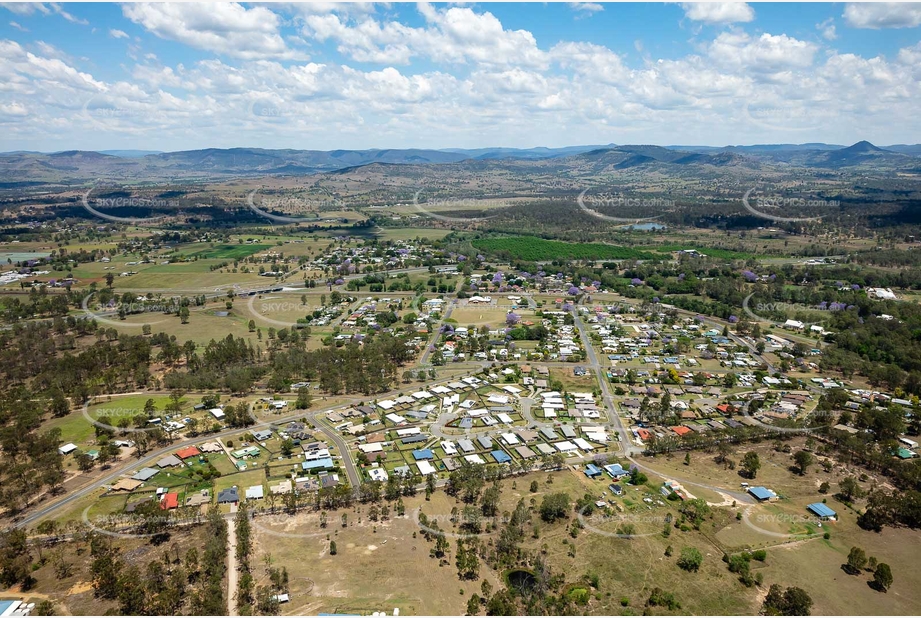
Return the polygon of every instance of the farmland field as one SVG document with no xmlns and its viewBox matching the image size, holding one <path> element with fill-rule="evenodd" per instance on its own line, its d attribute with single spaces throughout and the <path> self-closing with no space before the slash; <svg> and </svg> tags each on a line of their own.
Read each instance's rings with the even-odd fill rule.
<svg viewBox="0 0 921 618">
<path fill-rule="evenodd" d="M 239 259 L 272 248 L 273 245 L 263 244 L 249 244 L 227 245 L 225 244 L 207 248 L 191 254 L 203 259 Z"/>
<path fill-rule="evenodd" d="M 558 259 L 650 259 L 656 256 L 647 252 L 625 247 L 596 243 L 584 243 L 580 244 L 547 240 L 535 237 L 505 237 L 497 238 L 480 239 L 472 241 L 473 246 L 478 249 L 501 255 L 506 255 L 511 258 L 532 261 L 538 261 Z"/>
</svg>

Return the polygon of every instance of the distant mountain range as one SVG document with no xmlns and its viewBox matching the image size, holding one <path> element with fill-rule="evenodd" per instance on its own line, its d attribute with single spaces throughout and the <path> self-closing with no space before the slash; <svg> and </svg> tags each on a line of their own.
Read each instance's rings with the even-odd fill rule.
<svg viewBox="0 0 921 618">
<path fill-rule="evenodd" d="M 345 170 L 372 164 L 417 165 L 516 163 L 565 168 L 591 173 L 649 167 L 742 166 L 754 169 L 777 165 L 835 169 L 857 167 L 919 171 L 921 167 L 921 145 L 898 145 L 882 148 L 862 140 L 850 146 L 823 144 L 775 144 L 716 147 L 695 146 L 603 145 L 521 149 L 516 148 L 343 150 L 332 151 L 244 148 L 191 150 L 165 153 L 139 150 L 71 151 L 44 153 L 20 151 L 0 154 L 0 188 L 24 184 L 81 183 L 95 179 L 120 180 L 171 180 L 270 175 L 298 175 Z"/>
</svg>

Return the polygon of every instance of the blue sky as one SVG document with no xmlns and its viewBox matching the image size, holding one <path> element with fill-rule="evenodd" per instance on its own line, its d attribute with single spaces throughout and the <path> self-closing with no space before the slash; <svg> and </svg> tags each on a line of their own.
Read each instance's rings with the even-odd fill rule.
<svg viewBox="0 0 921 618">
<path fill-rule="evenodd" d="M 603 4 L 599 3 L 297 4 L 0 3 L 0 150 L 117 149 L 172 150 L 212 147 L 255 146 L 269 148 L 426 148 L 636 143 L 713 145 L 820 141 L 845 144 L 864 139 L 880 144 L 921 142 L 918 102 L 921 96 L 921 4 L 815 4 L 733 3 Z"/>
</svg>

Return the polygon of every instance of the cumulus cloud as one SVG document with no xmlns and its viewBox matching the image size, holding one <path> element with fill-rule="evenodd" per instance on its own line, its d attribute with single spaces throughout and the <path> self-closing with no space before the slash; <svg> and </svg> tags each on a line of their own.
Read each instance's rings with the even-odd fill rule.
<svg viewBox="0 0 921 618">
<path fill-rule="evenodd" d="M 591 2 L 568 2 L 569 6 L 575 11 L 585 13 L 592 13 L 604 11 L 604 8 L 602 4 Z"/>
<path fill-rule="evenodd" d="M 27 16 L 31 15 L 37 12 L 47 15 L 51 13 L 51 11 L 44 3 L 24 2 L 0 2 L 0 6 L 1 6 L 18 15 Z"/>
<path fill-rule="evenodd" d="M 708 47 L 708 56 L 721 66 L 729 69 L 751 71 L 759 73 L 774 73 L 807 67 L 811 65 L 818 47 L 813 43 L 796 39 L 785 34 L 773 35 L 765 33 L 755 39 L 742 31 L 721 33 Z"/>
<path fill-rule="evenodd" d="M 709 2 L 705 3 L 683 3 L 682 6 L 688 19 L 713 24 L 721 24 L 753 21 L 755 17 L 755 10 L 744 2 Z"/>
<path fill-rule="evenodd" d="M 428 24 L 424 27 L 410 27 L 396 21 L 381 22 L 369 17 L 350 19 L 331 13 L 306 16 L 304 35 L 324 42 L 329 39 L 337 41 L 339 51 L 359 62 L 373 62 L 385 64 L 408 64 L 412 58 L 423 57 L 437 62 L 506 65 L 546 66 L 547 55 L 538 48 L 536 40 L 530 32 L 523 30 L 507 30 L 491 12 L 477 13 L 470 8 L 454 7 L 441 11 L 424 4 L 418 8 Z"/>
<path fill-rule="evenodd" d="M 124 38 L 129 38 L 129 35 L 123 31 L 118 29 L 109 29 L 109 35 L 113 38 L 119 39 Z"/>
<path fill-rule="evenodd" d="M 60 16 L 72 23 L 83 25 L 88 25 L 89 21 L 77 17 L 65 10 L 61 4 L 57 3 L 23 2 L 0 2 L 0 6 L 5 8 L 18 15 L 25 16 L 29 16 L 38 13 L 46 16 L 55 14 Z"/>
<path fill-rule="evenodd" d="M 878 29 L 885 28 L 912 28 L 921 25 L 921 3 L 849 3 L 845 8 L 843 16 L 849 25 L 856 28 Z"/>
<path fill-rule="evenodd" d="M 834 18 L 830 18 L 820 23 L 816 24 L 816 27 L 820 32 L 823 38 L 829 41 L 832 41 L 837 39 L 836 27 L 834 23 Z"/>
<path fill-rule="evenodd" d="M 277 14 L 263 6 L 248 9 L 237 3 L 198 4 L 194 3 L 135 3 L 123 5 L 123 12 L 126 17 L 161 38 L 176 41 L 192 47 L 243 59 L 273 58 L 286 59 L 298 59 L 304 56 L 288 48 L 279 33 L 280 20 Z"/>
<path fill-rule="evenodd" d="M 921 91 L 921 44 L 903 48 L 889 57 L 841 53 L 828 48 L 819 35 L 809 42 L 781 32 L 747 33 L 737 27 L 698 41 L 693 53 L 656 57 L 653 47 L 635 64 L 623 56 L 632 50 L 572 39 L 542 46 L 529 31 L 512 29 L 481 8 L 420 5 L 418 20 L 401 19 L 389 12 L 302 11 L 283 24 L 280 7 L 221 5 L 202 10 L 176 5 L 124 6 L 124 15 L 156 36 L 217 54 L 170 62 L 146 49 L 128 57 L 125 78 L 105 80 L 93 74 L 96 65 L 69 46 L 73 59 L 51 45 L 0 40 L 0 119 L 9 148 L 44 149 L 134 147 L 161 149 L 249 144 L 292 148 L 411 147 L 477 146 L 487 134 L 491 143 L 510 145 L 580 143 L 746 143 L 817 139 L 844 142 L 850 137 L 893 136 L 892 143 L 921 130 L 915 107 Z M 294 61 L 288 37 L 296 29 L 313 42 L 328 42 L 344 55 Z M 754 118 L 759 110 L 782 110 L 782 115 Z M 816 24 L 820 33 L 833 22 Z"/>
</svg>

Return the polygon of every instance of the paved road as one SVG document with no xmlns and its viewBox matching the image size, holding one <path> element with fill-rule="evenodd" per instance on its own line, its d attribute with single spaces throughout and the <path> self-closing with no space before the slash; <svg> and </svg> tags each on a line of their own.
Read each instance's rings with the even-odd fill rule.
<svg viewBox="0 0 921 618">
<path fill-rule="evenodd" d="M 352 460 L 350 451 L 346 443 L 340 435 L 327 425 L 325 420 L 317 418 L 317 415 L 307 416 L 308 421 L 318 430 L 325 434 L 335 445 L 338 451 L 352 488 L 357 488 L 361 483 L 361 478 L 355 465 Z"/>
<path fill-rule="evenodd" d="M 423 353 L 416 365 L 421 366 L 426 365 L 429 356 L 432 354 L 434 346 L 437 345 L 441 335 L 441 327 L 450 317 L 453 310 L 456 304 L 456 299 L 452 299 L 447 302 L 447 307 L 443 315 L 436 325 L 432 325 L 432 332 L 429 339 L 426 343 Z"/>
<path fill-rule="evenodd" d="M 91 482 L 87 485 L 64 496 L 23 517 L 13 525 L 17 528 L 26 527 L 43 518 L 92 493 L 102 486 L 112 484 L 128 471 L 142 468 L 183 447 L 237 435 L 244 431 L 252 431 L 279 425 L 305 417 L 319 430 L 332 440 L 341 451 L 340 455 L 352 486 L 357 487 L 359 476 L 350 457 L 349 450 L 343 447 L 344 443 L 339 435 L 329 427 L 317 421 L 316 417 L 327 412 L 347 406 L 349 403 L 346 402 L 309 411 L 299 410 L 267 420 L 259 421 L 255 425 L 245 428 L 229 428 L 219 432 L 176 441 L 167 446 L 151 451 L 138 459 L 127 459 L 117 462 L 109 472 Z M 405 386 L 376 396 L 385 399 L 405 390 Z M 354 401 L 368 398 L 355 396 Z"/>
<path fill-rule="evenodd" d="M 619 434 L 621 447 L 628 456 L 633 452 L 640 452 L 640 448 L 634 445 L 632 434 L 623 423 L 616 409 L 606 375 L 606 370 L 600 363 L 582 318 L 576 313 L 574 319 L 575 325 L 580 334 L 589 364 L 597 379 L 607 411 L 609 423 Z"/>
</svg>

